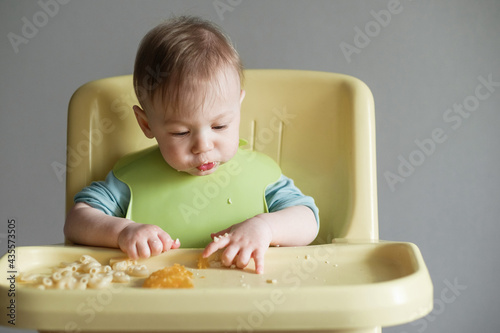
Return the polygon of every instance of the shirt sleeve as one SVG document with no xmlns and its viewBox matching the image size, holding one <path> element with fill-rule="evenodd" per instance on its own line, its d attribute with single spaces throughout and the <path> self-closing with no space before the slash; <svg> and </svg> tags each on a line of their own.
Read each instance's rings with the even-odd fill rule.
<svg viewBox="0 0 500 333">
<path fill-rule="evenodd" d="M 269 212 L 273 212 L 281 210 L 288 207 L 303 205 L 308 207 L 313 211 L 319 228 L 319 211 L 312 197 L 304 195 L 294 184 L 293 180 L 282 175 L 277 182 L 268 186 L 265 193 L 265 196 Z"/>
<path fill-rule="evenodd" d="M 127 185 L 116 178 L 111 170 L 104 181 L 93 182 L 75 195 L 74 200 L 75 203 L 80 202 L 84 202 L 92 207 L 100 210 L 106 214 L 117 217 L 125 217 L 130 200 L 130 191 Z"/>
</svg>

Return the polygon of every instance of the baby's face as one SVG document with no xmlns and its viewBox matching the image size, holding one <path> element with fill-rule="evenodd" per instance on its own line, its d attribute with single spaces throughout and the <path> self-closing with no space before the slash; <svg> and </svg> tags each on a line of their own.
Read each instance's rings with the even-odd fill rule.
<svg viewBox="0 0 500 333">
<path fill-rule="evenodd" d="M 192 175 L 207 175 L 215 172 L 220 165 L 227 162 L 233 158 L 237 151 L 239 143 L 240 108 L 244 95 L 244 91 L 240 90 L 240 80 L 237 72 L 229 71 L 221 72 L 220 83 L 221 89 L 209 89 L 206 95 L 194 96 L 189 103 L 181 103 L 186 105 L 176 112 L 168 109 L 164 112 L 158 112 L 162 106 L 153 104 L 155 111 L 147 117 L 152 134 L 156 139 L 163 157 L 170 166 L 179 171 L 186 172 Z"/>
</svg>

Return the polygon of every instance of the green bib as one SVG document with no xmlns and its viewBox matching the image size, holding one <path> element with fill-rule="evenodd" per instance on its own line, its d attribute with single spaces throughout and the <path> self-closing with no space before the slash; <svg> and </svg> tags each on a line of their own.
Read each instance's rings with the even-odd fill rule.
<svg viewBox="0 0 500 333">
<path fill-rule="evenodd" d="M 126 217 L 138 223 L 158 225 L 174 239 L 179 238 L 183 248 L 203 248 L 211 241 L 210 234 L 224 229 L 261 213 L 267 212 L 267 205 L 265 199 L 265 190 L 267 186 L 277 181 L 282 173 L 279 166 L 269 157 L 261 153 L 240 149 L 232 160 L 219 166 L 214 173 L 204 176 L 195 176 L 175 170 L 165 162 L 158 147 L 154 147 L 126 156 L 118 161 L 113 170 L 115 176 L 129 187 L 131 194 Z"/>
</svg>

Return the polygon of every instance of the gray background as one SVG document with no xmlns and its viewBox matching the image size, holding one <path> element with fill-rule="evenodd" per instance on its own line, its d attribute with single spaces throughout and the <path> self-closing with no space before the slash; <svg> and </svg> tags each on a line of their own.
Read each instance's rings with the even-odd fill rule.
<svg viewBox="0 0 500 333">
<path fill-rule="evenodd" d="M 52 165 L 65 162 L 66 118 L 68 100 L 76 88 L 89 80 L 130 73 L 139 39 L 153 26 L 173 14 L 200 15 L 217 23 L 231 36 L 247 68 L 281 68 L 329 71 L 353 75 L 365 81 L 373 92 L 376 106 L 378 185 L 380 239 L 415 242 L 421 249 L 434 283 L 435 309 L 429 317 L 411 324 L 387 328 L 384 332 L 500 332 L 499 243 L 500 189 L 499 163 L 500 87 L 496 86 L 487 98 L 472 105 L 480 76 L 500 83 L 500 1 L 437 1 L 401 0 L 397 13 L 380 25 L 371 11 L 387 10 L 391 0 L 361 1 L 279 1 L 221 0 L 232 8 L 219 16 L 212 0 L 204 1 L 74 1 L 61 5 L 44 23 L 41 4 L 35 1 L 1 0 L 0 5 L 0 118 L 0 253 L 7 252 L 5 236 L 8 218 L 15 218 L 17 225 L 17 246 L 62 243 L 64 215 L 64 181 L 60 181 Z M 31 22 L 37 18 L 40 28 L 15 50 L 8 38 L 9 33 L 22 35 L 23 17 Z M 447 138 L 425 156 L 415 141 L 428 141 L 435 129 L 442 129 Z M 447 109 L 469 102 L 470 115 L 450 122 Z M 398 170 L 402 158 L 419 164 L 412 170 Z M 357 52 L 346 57 L 340 46 L 346 43 L 354 46 L 359 45 Z M 388 171 L 403 180 L 391 186 L 386 178 Z M 356 30 L 370 29 L 369 43 L 358 36 Z M 454 293 L 449 284 L 461 286 Z M 483 87 L 479 93 L 489 92 Z"/>
</svg>

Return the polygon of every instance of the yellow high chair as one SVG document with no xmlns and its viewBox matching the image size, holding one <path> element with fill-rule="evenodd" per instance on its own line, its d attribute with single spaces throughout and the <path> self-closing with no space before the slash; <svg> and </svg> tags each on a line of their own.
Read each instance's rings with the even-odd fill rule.
<svg viewBox="0 0 500 333">
<path fill-rule="evenodd" d="M 380 332 L 382 326 L 397 325 L 417 319 L 431 311 L 433 295 L 432 284 L 424 262 L 417 246 L 407 243 L 378 241 L 374 106 L 372 94 L 366 85 L 353 77 L 331 73 L 291 70 L 246 70 L 244 86 L 246 93 L 241 112 L 240 137 L 248 141 L 246 148 L 264 152 L 273 158 L 304 193 L 314 197 L 319 208 L 321 224 L 315 245 L 292 248 L 270 248 L 266 254 L 266 271 L 264 275 L 256 275 L 249 271 L 222 269 L 209 269 L 196 281 L 194 289 L 151 291 L 132 286 L 126 286 L 108 295 L 103 290 L 61 291 L 24 289 L 19 293 L 26 303 L 33 299 L 41 300 L 43 304 L 23 305 L 24 317 L 17 319 L 22 327 L 51 331 L 69 331 L 73 326 L 82 331 L 261 331 Z M 155 144 L 154 140 L 147 139 L 137 124 L 132 108 L 137 102 L 132 85 L 132 77 L 128 75 L 94 81 L 84 85 L 76 91 L 70 102 L 68 124 L 67 186 L 66 208 L 71 209 L 74 195 L 90 182 L 103 179 L 121 156 Z M 82 246 L 26 248 L 26 258 L 43 252 L 46 264 L 53 264 L 82 255 Z M 195 260 L 200 250 L 181 248 L 147 260 L 152 266 L 160 268 L 177 262 L 188 263 Z M 87 248 L 83 251 L 104 259 L 118 255 L 118 250 Z M 85 301 L 91 297 L 104 299 L 92 312 Z M 36 269 L 36 264 L 25 262 L 19 270 Z"/>
</svg>

